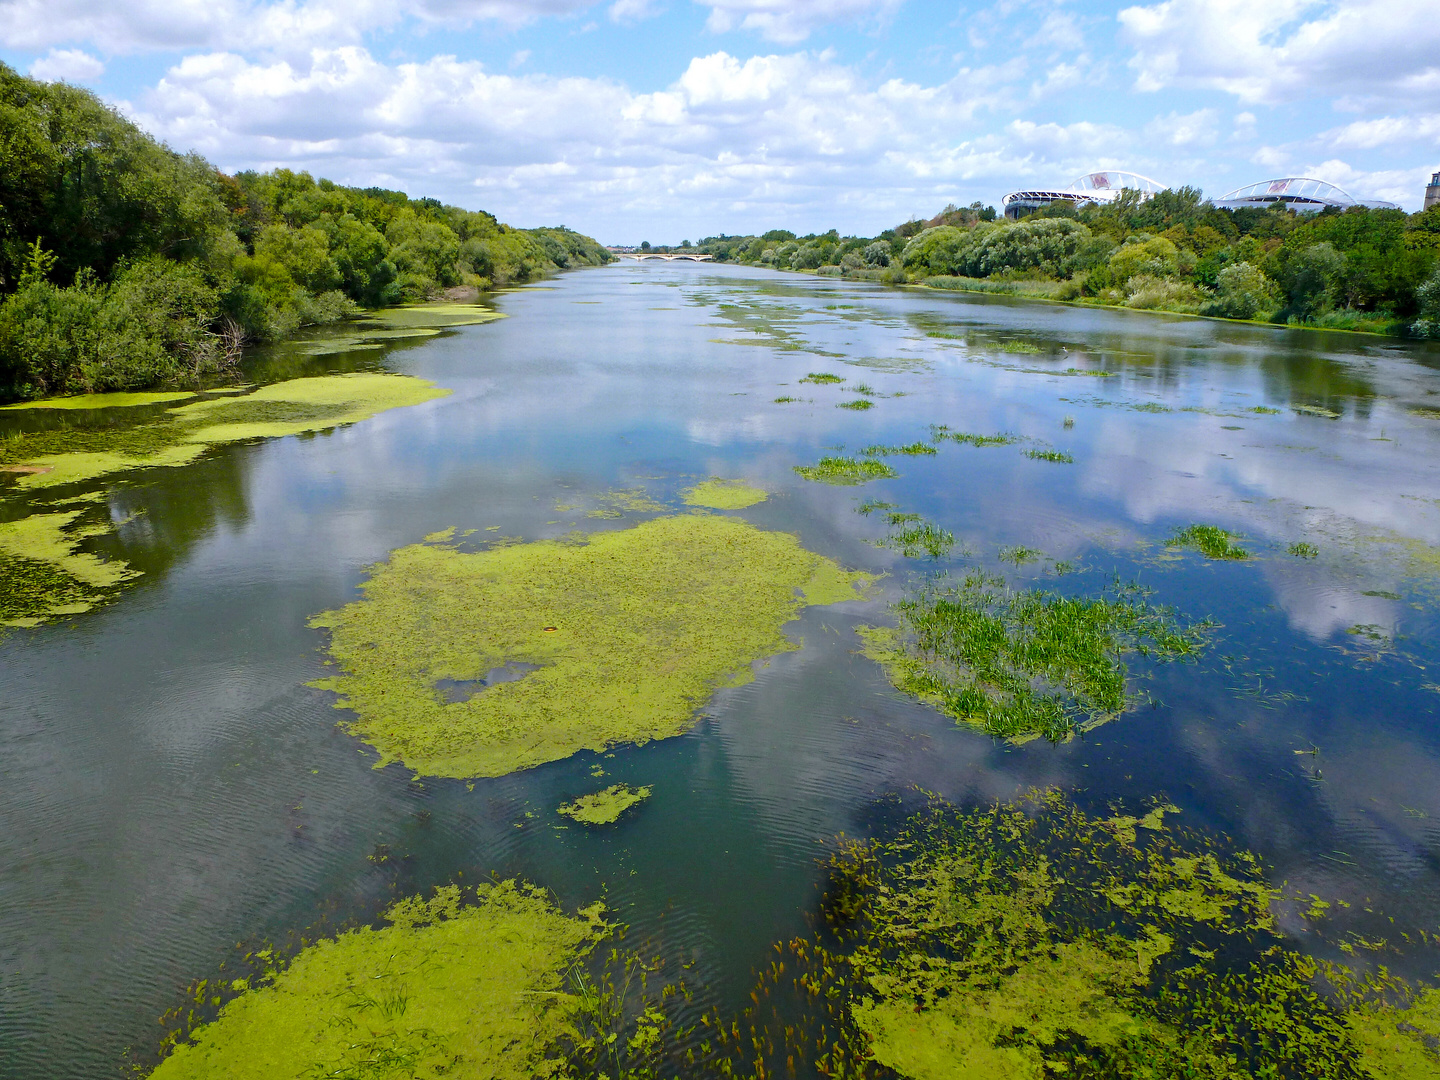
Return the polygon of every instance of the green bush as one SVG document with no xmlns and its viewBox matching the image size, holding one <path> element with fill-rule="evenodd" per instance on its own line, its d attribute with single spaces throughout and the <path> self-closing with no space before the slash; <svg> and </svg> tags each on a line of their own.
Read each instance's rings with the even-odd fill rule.
<svg viewBox="0 0 1440 1080">
<path fill-rule="evenodd" d="M 1219 271 L 1214 299 L 1202 306 L 1201 313 L 1235 319 L 1251 319 L 1274 310 L 1278 303 L 1278 296 L 1274 285 L 1264 273 L 1248 262 L 1241 261 Z"/>
<path fill-rule="evenodd" d="M 1291 312 L 1302 321 L 1309 321 L 1329 310 L 1333 306 L 1336 290 L 1345 267 L 1345 260 L 1330 241 L 1322 241 L 1295 252 L 1282 264 L 1281 280 L 1286 292 Z"/>
<path fill-rule="evenodd" d="M 1440 267 L 1430 276 L 1430 278 L 1416 290 L 1416 297 L 1419 307 L 1419 316 L 1412 325 L 1411 330 L 1416 336 L 1434 338 L 1440 338 Z"/>
</svg>

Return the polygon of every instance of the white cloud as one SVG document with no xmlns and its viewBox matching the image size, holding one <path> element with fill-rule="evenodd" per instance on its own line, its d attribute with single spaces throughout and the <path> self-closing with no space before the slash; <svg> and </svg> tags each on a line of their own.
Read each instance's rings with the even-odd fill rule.
<svg viewBox="0 0 1440 1080">
<path fill-rule="evenodd" d="M 1333 4 L 1312 0 L 1273 0 L 1267 4 L 1246 0 L 1168 0 L 1157 5 L 1128 7 L 1117 14 L 1123 37 L 1136 47 L 1131 61 L 1138 89 L 1151 91 L 1173 86 L 1221 90 L 1247 102 L 1272 102 L 1338 94 L 1347 90 L 1370 100 L 1440 92 L 1440 19 L 1435 18 L 1434 0 L 1362 0 Z"/>
<path fill-rule="evenodd" d="M 614 0 L 608 10 L 608 15 L 611 21 L 618 23 L 631 23 L 654 17 L 660 13 L 655 0 Z"/>
<path fill-rule="evenodd" d="M 1426 141 L 1440 146 L 1440 112 L 1417 116 L 1387 116 L 1356 122 L 1321 134 L 1320 141 L 1334 149 L 1372 149 L 1383 146 L 1407 146 Z"/>
<path fill-rule="evenodd" d="M 32 77 L 48 82 L 60 80 L 78 83 L 98 78 L 105 71 L 105 65 L 99 59 L 80 50 L 53 50 L 30 65 L 29 72 Z"/>
<path fill-rule="evenodd" d="M 1162 117 L 1157 117 L 1145 126 L 1145 134 L 1150 138 L 1174 147 L 1200 147 L 1213 145 L 1217 138 L 1218 116 L 1216 109 L 1205 108 L 1183 116 L 1174 112 Z"/>
<path fill-rule="evenodd" d="M 706 25 L 713 32 L 725 32 L 736 28 L 756 31 L 769 40 L 784 43 L 795 43 L 803 40 L 820 25 L 837 22 L 887 21 L 905 0 L 696 0 L 712 9 Z"/>
</svg>

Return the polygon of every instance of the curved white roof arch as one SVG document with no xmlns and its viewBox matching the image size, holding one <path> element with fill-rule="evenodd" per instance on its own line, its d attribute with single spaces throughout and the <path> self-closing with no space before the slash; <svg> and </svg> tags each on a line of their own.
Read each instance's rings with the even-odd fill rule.
<svg viewBox="0 0 1440 1080">
<path fill-rule="evenodd" d="M 1398 210 L 1396 204 L 1379 200 L 1358 200 L 1336 185 L 1315 178 L 1303 177 L 1289 177 L 1265 180 L 1235 189 L 1215 200 L 1213 205 L 1226 209 L 1263 206 L 1283 202 L 1291 209 L 1303 212 L 1320 210 L 1330 206 L 1343 209 L 1356 206 Z"/>
<path fill-rule="evenodd" d="M 1128 170 L 1105 170 L 1101 169 L 1082 175 L 1064 187 L 1016 191 L 1008 194 L 1002 200 L 1006 216 L 1013 218 L 1056 202 L 1071 202 L 1077 204 L 1107 204 L 1116 200 L 1124 190 L 1138 191 L 1145 200 L 1162 191 L 1168 186 Z"/>
</svg>

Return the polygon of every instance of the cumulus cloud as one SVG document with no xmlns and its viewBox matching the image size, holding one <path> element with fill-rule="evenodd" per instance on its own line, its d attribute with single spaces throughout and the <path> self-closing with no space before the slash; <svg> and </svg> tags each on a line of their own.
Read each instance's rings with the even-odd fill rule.
<svg viewBox="0 0 1440 1080">
<path fill-rule="evenodd" d="M 97 78 L 105 71 L 105 65 L 99 59 L 80 50 L 53 50 L 30 65 L 29 72 L 32 77 L 46 81 L 82 82 Z"/>
<path fill-rule="evenodd" d="M 1275 0 L 1266 4 L 1247 0 L 1168 0 L 1156 5 L 1127 7 L 1118 14 L 1123 36 L 1135 49 L 1131 62 L 1138 90 L 1152 91 L 1174 86 L 1219 90 L 1247 102 L 1266 103 L 1351 92 L 1367 99 L 1392 95 L 1440 94 L 1440 20 L 1436 20 L 1433 0 L 1357 0 L 1337 5 L 1313 0 Z"/>
<path fill-rule="evenodd" d="M 1218 115 L 1216 109 L 1207 108 L 1183 115 L 1174 112 L 1157 118 L 1146 125 L 1145 134 L 1149 137 L 1174 147 L 1201 147 L 1213 145 L 1218 136 Z"/>
<path fill-rule="evenodd" d="M 793 43 L 805 40 L 818 25 L 835 22 L 886 21 L 901 5 L 904 0 L 698 0 L 712 9 L 706 25 L 712 32 L 725 32 L 736 28 L 756 31 L 769 40 L 784 43 Z"/>
</svg>

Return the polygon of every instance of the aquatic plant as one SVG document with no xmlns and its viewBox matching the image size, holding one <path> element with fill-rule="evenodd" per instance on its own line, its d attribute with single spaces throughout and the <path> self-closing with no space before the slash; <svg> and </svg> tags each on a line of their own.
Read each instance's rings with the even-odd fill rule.
<svg viewBox="0 0 1440 1080">
<path fill-rule="evenodd" d="M 897 446 L 891 445 L 872 445 L 864 448 L 859 452 L 866 457 L 903 455 L 908 456 L 932 456 L 938 453 L 934 446 L 919 441 L 910 444 Z"/>
<path fill-rule="evenodd" d="M 635 488 L 615 490 L 596 495 L 595 499 L 600 505 L 585 512 L 587 517 L 606 519 L 619 519 L 627 514 L 646 513 L 662 513 L 671 509 L 649 497 L 644 488 Z"/>
<path fill-rule="evenodd" d="M 1330 419 L 1337 419 L 1342 417 L 1340 412 L 1321 406 L 1302 404 L 1293 406 L 1291 410 L 1298 414 L 1307 415 Z"/>
<path fill-rule="evenodd" d="M 936 799 L 906 819 L 894 835 L 868 843 L 844 842 L 825 866 L 824 931 L 791 941 L 762 974 L 744 1023 L 715 1024 L 725 1075 L 771 1075 L 793 1060 L 831 1076 L 996 1079 L 1079 1076 L 1101 1080 L 1415 1080 L 1440 1074 L 1440 990 L 1385 973 L 1361 974 L 1301 954 L 1278 928 L 1271 906 L 1275 896 L 1255 855 L 1171 824 L 1176 808 L 1158 800 L 1135 814 L 1089 815 L 1057 792 L 1041 792 L 1009 805 L 962 809 Z"/>
<path fill-rule="evenodd" d="M 781 404 L 782 403 L 793 403 L 800 402 L 802 399 L 796 397 L 785 395 L 773 399 L 773 403 Z"/>
<path fill-rule="evenodd" d="M 1054 463 L 1074 463 L 1073 457 L 1068 453 L 1052 450 L 1027 449 L 1023 452 L 1026 457 L 1036 460 L 1041 460 Z"/>
<path fill-rule="evenodd" d="M 1266 406 L 1255 406 L 1248 409 L 1249 412 L 1264 415 L 1279 415 L 1282 410 Z"/>
<path fill-rule="evenodd" d="M 1165 543 L 1169 547 L 1188 547 L 1199 551 L 1209 559 L 1240 560 L 1249 558 L 1249 552 L 1231 542 L 1237 537 L 1220 527 L 1209 525 L 1194 524 L 1178 531 Z"/>
<path fill-rule="evenodd" d="M 1032 549 L 1019 545 L 1008 547 L 1002 547 L 998 553 L 999 560 L 1003 562 L 1010 562 L 1018 568 L 1022 564 L 1035 561 L 1043 557 L 1044 553 L 1036 549 Z"/>
<path fill-rule="evenodd" d="M 558 808 L 556 812 L 584 825 L 604 825 L 614 823 L 623 814 L 649 797 L 653 789 L 649 786 L 632 788 L 625 784 L 617 784 L 598 792 L 583 796 Z"/>
<path fill-rule="evenodd" d="M 845 382 L 846 378 L 827 373 L 815 372 L 810 372 L 798 382 L 803 383 L 826 384 L 837 384 Z"/>
<path fill-rule="evenodd" d="M 446 396 L 451 392 L 419 378 L 379 373 L 350 373 L 298 379 L 265 386 L 248 393 L 211 396 L 167 410 L 163 418 L 126 427 L 70 428 L 31 432 L 0 442 L 0 465 L 25 469 L 16 482 L 21 488 L 38 488 L 94 479 L 131 468 L 180 466 L 195 460 L 211 446 L 257 438 L 272 438 L 321 430 L 366 419 L 384 411 Z"/>
<path fill-rule="evenodd" d="M 885 546 L 897 551 L 909 558 L 916 558 L 923 554 L 938 559 L 948 554 L 955 545 L 955 538 L 951 532 L 919 519 L 918 515 L 908 514 L 890 514 L 889 520 L 892 530 L 884 542 Z"/>
<path fill-rule="evenodd" d="M 1288 553 L 1293 556 L 1301 558 L 1308 558 L 1312 559 L 1318 557 L 1319 552 L 1316 546 L 1307 542 L 1302 541 L 1298 541 L 1290 544 L 1287 549 Z"/>
<path fill-rule="evenodd" d="M 855 509 L 857 513 L 867 516 L 879 510 L 893 510 L 896 505 L 891 503 L 879 500 L 868 499 Z"/>
<path fill-rule="evenodd" d="M 0 411 L 35 409 L 74 411 L 85 411 L 119 407 L 131 407 L 167 403 L 189 399 L 197 396 L 195 391 L 165 391 L 161 392 L 120 392 L 89 394 L 41 399 L 0 406 Z"/>
<path fill-rule="evenodd" d="M 109 531 L 109 523 L 88 527 L 76 523 L 83 511 L 74 510 L 33 514 L 19 519 L 0 523 L 0 626 L 33 626 L 51 617 L 84 612 L 103 600 L 112 587 L 140 575 L 121 561 L 104 561 L 93 554 L 78 551 L 78 546 L 84 539 Z"/>
<path fill-rule="evenodd" d="M 1042 351 L 1038 346 L 1017 340 L 1007 340 L 1001 346 L 1001 350 L 1005 353 L 1031 355 L 1038 354 Z"/>
<path fill-rule="evenodd" d="M 850 389 L 854 392 L 866 396 L 877 396 L 877 391 L 866 383 L 862 382 L 854 384 Z"/>
<path fill-rule="evenodd" d="M 475 553 L 423 544 L 398 549 L 362 584 L 363 598 L 310 622 L 331 632 L 330 652 L 341 673 L 315 684 L 338 693 L 337 708 L 354 710 L 346 728 L 379 750 L 380 764 L 399 759 L 418 774 L 459 777 L 501 775 L 592 749 L 673 736 L 690 729 L 696 710 L 720 686 L 748 682 L 752 661 L 796 647 L 780 631 L 807 604 L 831 604 L 858 597 L 871 579 L 806 550 L 791 534 L 761 530 L 739 519 L 703 513 L 653 519 L 632 528 L 558 541 L 516 543 Z M 515 663 L 528 666 L 521 678 L 490 685 L 486 673 Z M 469 685 L 475 692 L 459 701 L 438 686 Z"/>
<path fill-rule="evenodd" d="M 542 890 L 509 880 L 462 893 L 455 885 L 437 890 L 432 899 L 404 899 L 385 911 L 383 928 L 363 927 L 308 946 L 265 985 L 247 987 L 223 1007 L 217 1020 L 199 1028 L 151 1073 L 153 1080 L 351 1078 L 468 1076 L 480 1080 L 523 1080 L 560 1071 L 556 1046 L 579 1037 L 566 975 L 606 931 L 599 904 L 572 917 L 564 915 Z"/>
<path fill-rule="evenodd" d="M 896 603 L 897 627 L 859 627 L 865 654 L 883 665 L 897 688 L 986 733 L 1008 739 L 1045 738 L 1058 742 L 1113 718 L 1128 708 L 1126 653 L 1134 653 L 1159 661 L 1195 655 L 1203 645 L 1208 624 L 1184 627 L 1169 608 L 1150 604 L 1147 591 L 1136 585 L 1117 585 L 1096 598 L 1071 597 L 1044 590 L 1014 591 L 998 576 L 972 572 L 956 587 L 931 589 Z"/>
<path fill-rule="evenodd" d="M 877 479 L 889 479 L 898 475 L 894 469 L 882 462 L 871 459 L 861 460 L 833 456 L 823 458 L 814 466 L 795 466 L 794 471 L 807 480 L 838 485 L 854 485 Z"/>
<path fill-rule="evenodd" d="M 768 494 L 765 490 L 751 486 L 740 480 L 712 478 L 682 492 L 682 497 L 685 504 L 715 509 L 729 510 L 742 509 L 766 501 Z"/>
<path fill-rule="evenodd" d="M 861 398 L 839 403 L 836 407 L 858 411 L 862 411 L 870 409 L 874 407 L 874 403 L 868 399 L 864 398 Z"/>
<path fill-rule="evenodd" d="M 932 439 L 937 442 L 944 441 L 952 441 L 963 445 L 967 444 L 977 447 L 1008 445 L 1018 441 L 1018 437 L 1005 433 L 999 433 L 988 436 L 956 431 L 945 425 L 931 425 Z"/>
</svg>

